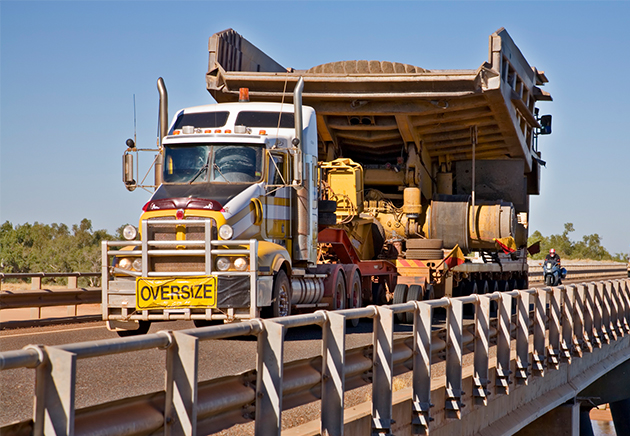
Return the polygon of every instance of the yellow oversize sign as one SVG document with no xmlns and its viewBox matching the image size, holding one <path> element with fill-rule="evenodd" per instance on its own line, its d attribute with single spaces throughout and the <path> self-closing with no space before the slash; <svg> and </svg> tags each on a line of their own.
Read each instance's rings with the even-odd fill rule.
<svg viewBox="0 0 630 436">
<path fill-rule="evenodd" d="M 136 309 L 161 309 L 201 307 L 216 307 L 216 276 L 205 277 L 157 279 L 136 278 Z"/>
</svg>

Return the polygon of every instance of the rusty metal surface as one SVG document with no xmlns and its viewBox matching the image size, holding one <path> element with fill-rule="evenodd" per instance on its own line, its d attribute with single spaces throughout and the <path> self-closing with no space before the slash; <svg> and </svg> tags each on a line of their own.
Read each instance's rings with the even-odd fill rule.
<svg viewBox="0 0 630 436">
<path fill-rule="evenodd" d="M 438 158 L 447 156 L 454 161 L 471 159 L 470 126 L 478 126 L 477 159 L 496 159 L 515 158 L 525 161 L 525 173 L 532 170 L 532 131 L 539 126 L 533 111 L 537 100 L 551 100 L 550 95 L 539 89 L 547 80 L 543 73 L 530 66 L 504 28 L 490 35 L 489 59 L 476 69 L 456 70 L 431 70 L 397 63 L 357 61 L 338 62 L 303 70 L 285 69 L 232 29 L 212 35 L 209 42 L 209 71 L 207 75 L 207 89 L 218 102 L 238 101 L 239 87 L 249 87 L 251 101 L 282 101 L 285 89 L 292 90 L 300 76 L 305 79 L 303 102 L 317 110 L 320 141 L 340 147 L 345 157 L 361 156 L 360 161 L 372 160 L 376 163 L 395 159 L 406 144 L 415 143 L 436 162 Z M 289 102 L 291 97 L 285 94 L 284 101 Z M 245 65 L 239 59 L 249 59 Z"/>
</svg>

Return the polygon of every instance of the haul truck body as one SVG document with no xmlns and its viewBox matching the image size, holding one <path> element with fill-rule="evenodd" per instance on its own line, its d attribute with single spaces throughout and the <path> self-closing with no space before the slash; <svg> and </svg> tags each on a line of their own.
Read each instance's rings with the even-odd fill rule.
<svg viewBox="0 0 630 436">
<path fill-rule="evenodd" d="M 535 101 L 552 99 L 538 87 L 546 82 L 544 74 L 529 65 L 503 28 L 491 36 L 489 61 L 476 70 L 431 71 L 405 64 L 369 61 L 336 62 L 301 71 L 285 69 L 231 29 L 211 36 L 207 89 L 219 103 L 178 111 L 167 130 L 165 110 L 161 109 L 161 137 L 156 159 L 156 188 L 140 219 L 140 240 L 109 242 L 103 244 L 103 316 L 110 328 L 122 334 L 144 332 L 152 320 L 189 319 L 199 325 L 265 316 L 284 316 L 296 311 L 339 308 L 513 289 L 527 286 L 526 244 L 530 194 L 539 193 L 541 155 L 537 148 L 537 134 L 550 133 L 550 118 L 538 116 Z M 130 190 L 137 186 L 132 174 L 134 145 L 130 142 L 124 161 L 124 180 Z"/>
</svg>

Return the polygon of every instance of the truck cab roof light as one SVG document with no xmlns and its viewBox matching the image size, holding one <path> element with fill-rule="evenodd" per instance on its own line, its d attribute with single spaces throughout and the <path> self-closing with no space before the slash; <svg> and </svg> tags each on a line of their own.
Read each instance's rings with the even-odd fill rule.
<svg viewBox="0 0 630 436">
<path fill-rule="evenodd" d="M 260 130 L 259 133 L 259 135 L 265 135 L 267 134 L 266 130 Z"/>
<path fill-rule="evenodd" d="M 239 102 L 249 102 L 249 89 L 247 88 L 240 88 L 239 91 Z"/>
<path fill-rule="evenodd" d="M 180 135 L 181 133 L 181 131 L 179 130 L 175 130 L 173 133 L 173 135 Z"/>
<path fill-rule="evenodd" d="M 226 128 L 225 133 L 231 133 L 233 132 L 229 129 L 227 129 Z"/>
<path fill-rule="evenodd" d="M 221 129 L 217 129 L 213 132 L 216 133 L 222 133 Z"/>
</svg>

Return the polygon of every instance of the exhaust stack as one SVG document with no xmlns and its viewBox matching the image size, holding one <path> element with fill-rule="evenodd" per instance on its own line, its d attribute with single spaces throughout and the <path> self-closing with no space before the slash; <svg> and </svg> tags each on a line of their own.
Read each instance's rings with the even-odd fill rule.
<svg viewBox="0 0 630 436">
<path fill-rule="evenodd" d="M 310 218 L 310 195 L 308 187 L 308 180 L 309 175 L 307 170 L 306 179 L 302 176 L 305 169 L 303 141 L 302 97 L 302 93 L 304 85 L 304 79 L 300 77 L 295 87 L 293 96 L 294 112 L 295 136 L 292 142 L 295 148 L 295 153 L 293 161 L 294 176 L 293 185 L 296 190 L 297 202 L 297 246 L 294 254 L 297 260 L 304 261 L 309 261 L 309 238 L 312 237 L 312 224 Z"/>
<path fill-rule="evenodd" d="M 167 92 L 163 78 L 161 77 L 157 80 L 157 85 L 159 96 L 159 113 L 158 117 L 159 129 L 158 147 L 159 151 L 155 161 L 155 190 L 162 183 L 163 163 L 163 151 L 162 142 L 168 131 L 168 99 Z"/>
</svg>

